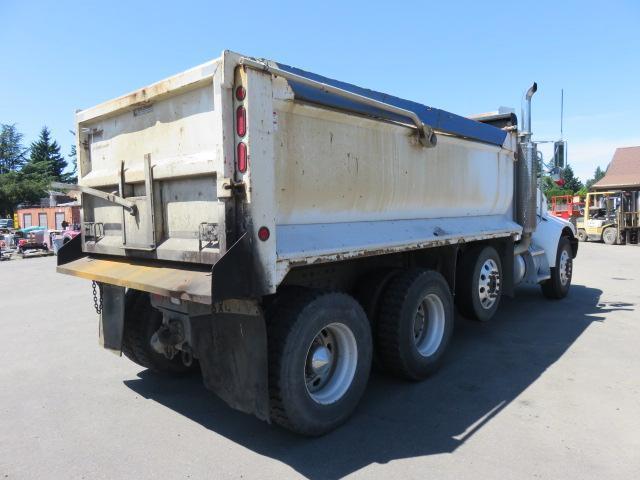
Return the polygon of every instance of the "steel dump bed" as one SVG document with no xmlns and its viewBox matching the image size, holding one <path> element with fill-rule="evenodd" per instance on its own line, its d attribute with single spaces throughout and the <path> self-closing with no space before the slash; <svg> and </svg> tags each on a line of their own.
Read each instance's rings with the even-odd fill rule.
<svg viewBox="0 0 640 480">
<path fill-rule="evenodd" d="M 86 187 L 82 197 L 82 254 L 129 262 L 165 261 L 167 269 L 208 270 L 226 256 L 225 276 L 242 264 L 251 274 L 251 292 L 272 293 L 292 268 L 303 265 L 495 237 L 518 236 L 522 229 L 513 218 L 515 133 L 396 97 L 339 82 L 275 62 L 260 61 L 225 51 L 222 57 L 132 93 L 77 113 L 79 187 Z M 135 288 L 152 292 L 159 289 L 150 276 Z M 66 273 L 73 273 L 73 265 L 66 265 Z M 208 302 L 198 290 L 198 301 Z M 119 284 L 127 286 L 128 278 L 121 278 Z"/>
</svg>

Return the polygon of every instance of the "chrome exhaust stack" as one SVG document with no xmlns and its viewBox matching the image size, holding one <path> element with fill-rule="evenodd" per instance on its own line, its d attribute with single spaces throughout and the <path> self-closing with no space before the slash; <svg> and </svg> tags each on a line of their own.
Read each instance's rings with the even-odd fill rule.
<svg viewBox="0 0 640 480">
<path fill-rule="evenodd" d="M 531 141 L 532 134 L 531 127 L 531 99 L 537 90 L 537 83 L 534 82 L 524 95 L 522 105 L 522 114 L 523 126 L 520 134 L 516 180 L 517 195 L 516 200 L 516 220 L 523 228 L 521 240 L 515 247 L 514 254 L 519 255 L 527 251 L 531 243 L 531 237 L 537 226 L 536 212 L 537 208 L 537 153 L 535 143 Z"/>
</svg>

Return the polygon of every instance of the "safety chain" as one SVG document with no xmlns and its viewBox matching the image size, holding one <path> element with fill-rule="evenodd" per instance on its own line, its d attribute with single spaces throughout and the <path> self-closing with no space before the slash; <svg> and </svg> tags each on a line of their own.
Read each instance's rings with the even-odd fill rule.
<svg viewBox="0 0 640 480">
<path fill-rule="evenodd" d="M 94 307 L 98 315 L 100 315 L 102 311 L 103 305 L 102 288 L 102 284 L 92 280 L 93 297 Z M 98 299 L 97 290 L 99 290 L 99 302 Z"/>
</svg>

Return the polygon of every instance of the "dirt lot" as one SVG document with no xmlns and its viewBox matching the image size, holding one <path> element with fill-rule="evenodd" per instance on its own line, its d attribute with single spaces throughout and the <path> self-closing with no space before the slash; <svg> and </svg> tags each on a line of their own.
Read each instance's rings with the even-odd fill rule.
<svg viewBox="0 0 640 480">
<path fill-rule="evenodd" d="M 150 374 L 134 364 L 97 347 L 97 321 L 92 305 L 90 282 L 54 273 L 55 258 L 16 260 L 0 263 L 0 363 L 0 478 L 136 478 L 338 478 L 444 478 L 459 479 L 510 478 L 640 479 L 640 247 L 581 244 L 570 297 L 560 302 L 544 301 L 537 288 L 521 288 L 516 299 L 505 301 L 497 318 L 486 326 L 459 318 L 445 367 L 432 379 L 418 384 L 399 382 L 375 373 L 359 410 L 347 425 L 321 439 L 303 439 L 232 410 L 205 390 L 198 378 L 166 379 Z"/>
</svg>

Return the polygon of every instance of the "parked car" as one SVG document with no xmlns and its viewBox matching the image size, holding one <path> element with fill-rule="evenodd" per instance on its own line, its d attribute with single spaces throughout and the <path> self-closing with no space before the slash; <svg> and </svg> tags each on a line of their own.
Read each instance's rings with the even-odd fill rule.
<svg viewBox="0 0 640 480">
<path fill-rule="evenodd" d="M 0 219 L 0 231 L 7 231 L 14 228 L 14 226 L 13 219 L 9 218 L 3 218 L 5 219 Z"/>
</svg>

